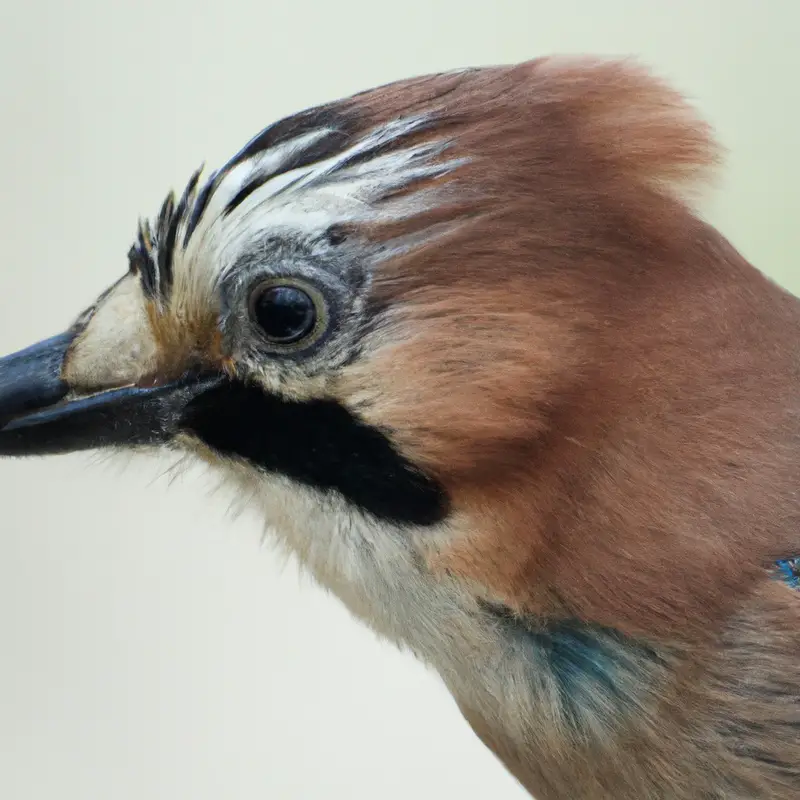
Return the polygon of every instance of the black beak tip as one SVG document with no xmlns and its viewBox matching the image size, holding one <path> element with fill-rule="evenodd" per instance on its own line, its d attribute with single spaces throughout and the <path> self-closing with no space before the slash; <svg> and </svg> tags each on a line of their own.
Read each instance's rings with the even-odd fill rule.
<svg viewBox="0 0 800 800">
<path fill-rule="evenodd" d="M 0 360 L 0 428 L 15 417 L 51 405 L 63 399 L 70 387 L 62 380 L 61 373 L 65 356 L 74 336 L 72 332 L 66 332 L 9 355 Z"/>
</svg>

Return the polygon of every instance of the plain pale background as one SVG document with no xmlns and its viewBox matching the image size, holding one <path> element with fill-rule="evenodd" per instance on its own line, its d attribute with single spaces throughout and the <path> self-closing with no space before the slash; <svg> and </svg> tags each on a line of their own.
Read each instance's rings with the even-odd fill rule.
<svg viewBox="0 0 800 800">
<path fill-rule="evenodd" d="M 226 497 L 209 496 L 207 479 L 191 476 L 171 486 L 159 461 L 138 460 L 124 468 L 85 456 L 0 463 L 0 791 L 3 800 L 184 800 L 267 798 L 520 798 L 523 794 L 472 735 L 434 676 L 351 621 L 340 606 L 276 559 L 253 518 L 229 519 Z M 517 61 L 552 52 L 638 55 L 697 101 L 732 153 L 708 213 L 750 260 L 797 292 L 800 287 L 795 257 L 800 245 L 798 142 L 800 6 L 796 0 L 651 0 L 647 1 L 413 0 L 383 5 L 365 0 L 272 1 L 110 0 L 4 0 L 0 16 L 0 240 L 0 349 L 8 352 L 59 330 L 123 269 L 138 215 L 154 213 L 170 185 L 180 188 L 198 163 L 218 164 L 266 124 L 284 114 L 394 79 L 462 66 Z"/>
</svg>

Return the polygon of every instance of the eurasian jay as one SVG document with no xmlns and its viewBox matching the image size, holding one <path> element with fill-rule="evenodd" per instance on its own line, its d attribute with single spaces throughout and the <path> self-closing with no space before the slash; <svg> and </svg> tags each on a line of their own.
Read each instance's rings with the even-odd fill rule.
<svg viewBox="0 0 800 800">
<path fill-rule="evenodd" d="M 713 136 L 683 97 L 641 67 L 625 61 L 549 58 L 507 67 L 470 69 L 398 82 L 291 116 L 264 129 L 217 172 L 194 174 L 178 200 L 170 193 L 155 220 L 140 223 L 126 273 L 62 334 L 0 361 L 0 454 L 16 456 L 105 448 L 173 448 L 211 463 L 252 499 L 275 536 L 364 623 L 435 668 L 478 736 L 538 800 L 800 798 L 800 593 L 796 588 L 800 550 L 800 302 L 748 263 L 695 209 L 695 193 L 721 158 Z"/>
</svg>

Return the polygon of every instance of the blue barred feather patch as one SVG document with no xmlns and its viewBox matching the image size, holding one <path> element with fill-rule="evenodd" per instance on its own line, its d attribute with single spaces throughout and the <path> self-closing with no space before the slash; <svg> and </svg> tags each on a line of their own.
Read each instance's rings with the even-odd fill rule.
<svg viewBox="0 0 800 800">
<path fill-rule="evenodd" d="M 783 579 L 789 586 L 796 589 L 800 589 L 800 557 L 795 558 L 785 559 L 776 562 Z"/>
</svg>

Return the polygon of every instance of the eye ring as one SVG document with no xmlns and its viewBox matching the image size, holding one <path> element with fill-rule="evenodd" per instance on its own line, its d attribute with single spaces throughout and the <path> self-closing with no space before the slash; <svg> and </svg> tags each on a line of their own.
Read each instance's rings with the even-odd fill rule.
<svg viewBox="0 0 800 800">
<path fill-rule="evenodd" d="M 302 280 L 273 277 L 258 283 L 251 292 L 248 303 L 249 316 L 263 338 L 272 346 L 291 351 L 307 348 L 321 337 L 327 328 L 329 315 L 324 297 L 317 288 Z"/>
</svg>

